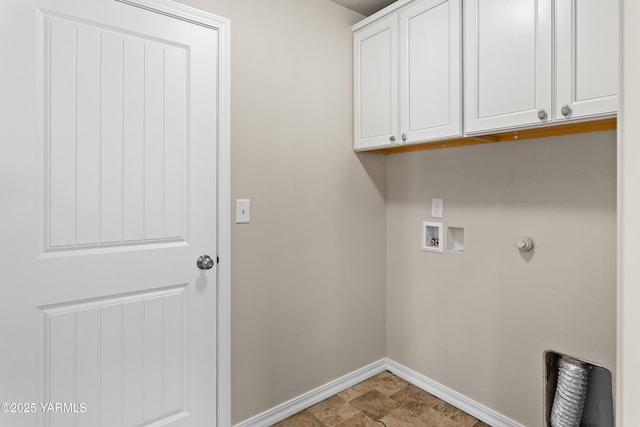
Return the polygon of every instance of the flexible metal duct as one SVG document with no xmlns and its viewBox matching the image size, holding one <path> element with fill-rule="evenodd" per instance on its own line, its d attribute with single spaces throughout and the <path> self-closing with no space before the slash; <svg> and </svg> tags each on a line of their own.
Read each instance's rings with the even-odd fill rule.
<svg viewBox="0 0 640 427">
<path fill-rule="evenodd" d="M 552 427 L 579 427 L 586 398 L 589 375 L 592 365 L 564 356 L 560 360 L 557 384 L 550 419 L 550 423 Z"/>
</svg>

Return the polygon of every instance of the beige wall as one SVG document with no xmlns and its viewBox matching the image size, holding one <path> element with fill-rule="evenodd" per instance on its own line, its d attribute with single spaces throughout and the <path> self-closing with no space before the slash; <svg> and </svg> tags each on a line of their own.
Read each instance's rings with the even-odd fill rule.
<svg viewBox="0 0 640 427">
<path fill-rule="evenodd" d="M 387 345 L 389 357 L 527 426 L 542 425 L 542 353 L 550 348 L 603 364 L 615 372 L 616 326 L 616 136 L 614 130 L 598 133 L 394 155 L 387 159 L 388 289 Z M 465 253 L 430 254 L 420 250 L 422 220 L 431 220 L 430 202 L 435 196 L 444 198 L 444 225 L 464 227 Z M 529 235 L 536 241 L 533 253 L 521 254 L 515 245 L 518 236 Z"/>
<path fill-rule="evenodd" d="M 385 159 L 377 155 L 355 156 L 352 150 L 352 70 L 351 25 L 364 17 L 326 0 L 190 0 L 185 3 L 231 19 L 232 126 L 232 198 L 251 198 L 252 224 L 232 226 L 232 422 L 237 423 L 385 356 Z"/>
<path fill-rule="evenodd" d="M 363 17 L 324 0 L 182 0 L 188 4 L 232 19 L 232 198 L 252 198 L 252 224 L 232 227 L 232 416 L 234 424 L 380 358 L 385 355 L 525 425 L 542 424 L 542 351 L 553 348 L 615 368 L 616 132 L 403 154 L 385 157 L 352 153 L 351 25 Z M 420 252 L 420 221 L 430 220 L 430 199 L 444 197 L 444 224 L 465 227 L 465 254 L 437 254 Z M 516 238 L 524 234 L 534 237 L 537 246 L 531 256 L 521 255 L 515 247 Z"/>
<path fill-rule="evenodd" d="M 618 163 L 619 191 L 619 229 L 618 346 L 618 383 L 617 424 L 623 427 L 632 427 L 640 425 L 640 363 L 640 331 L 640 285 L 640 250 L 637 243 L 640 237 L 640 148 L 638 142 L 638 135 L 640 131 L 640 81 L 638 77 L 640 70 L 640 57 L 637 47 L 637 42 L 640 38 L 640 28 L 637 24 L 640 17 L 640 3 L 636 0 L 622 0 L 621 18 L 622 26 L 622 64 L 621 68 L 622 82 L 621 87 L 622 97 L 619 130 L 619 159 Z"/>
</svg>

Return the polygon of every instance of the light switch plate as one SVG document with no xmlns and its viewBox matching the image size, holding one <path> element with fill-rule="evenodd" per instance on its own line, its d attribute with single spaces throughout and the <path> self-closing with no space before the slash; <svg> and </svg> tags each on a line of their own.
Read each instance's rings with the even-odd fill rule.
<svg viewBox="0 0 640 427">
<path fill-rule="evenodd" d="M 250 223 L 250 199 L 236 199 L 236 224 L 246 224 Z"/>
<path fill-rule="evenodd" d="M 434 218 L 442 218 L 443 212 L 443 199 L 441 198 L 433 198 L 432 201 L 432 212 L 431 216 Z"/>
</svg>

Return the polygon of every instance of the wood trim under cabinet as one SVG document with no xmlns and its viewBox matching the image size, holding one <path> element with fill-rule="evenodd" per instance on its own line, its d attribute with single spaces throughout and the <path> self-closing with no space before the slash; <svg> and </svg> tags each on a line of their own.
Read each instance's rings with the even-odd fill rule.
<svg viewBox="0 0 640 427">
<path fill-rule="evenodd" d="M 459 138 L 399 146 L 367 151 L 368 152 L 380 154 L 390 154 L 446 148 L 492 143 L 505 142 L 520 140 L 593 132 L 608 130 L 615 130 L 617 127 L 617 120 L 615 117 L 588 121 L 555 124 L 551 126 L 539 127 L 497 133 L 485 135 L 471 136 Z"/>
</svg>

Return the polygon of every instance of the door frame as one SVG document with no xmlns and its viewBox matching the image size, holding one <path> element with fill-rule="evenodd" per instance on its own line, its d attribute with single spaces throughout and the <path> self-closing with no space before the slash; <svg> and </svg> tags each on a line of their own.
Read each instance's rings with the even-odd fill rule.
<svg viewBox="0 0 640 427">
<path fill-rule="evenodd" d="M 217 255 L 219 262 L 216 267 L 217 277 L 217 370 L 216 374 L 217 384 L 217 427 L 231 427 L 231 415 L 230 338 L 231 330 L 230 326 L 231 294 L 230 290 L 231 260 L 231 241 L 230 237 L 231 223 L 230 162 L 230 20 L 169 0 L 113 0 L 214 29 L 218 31 L 218 124 L 218 158 L 217 173 L 218 177 L 217 196 Z"/>
</svg>

